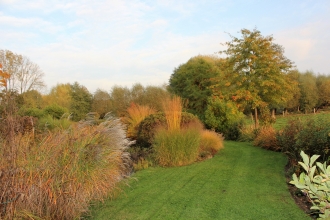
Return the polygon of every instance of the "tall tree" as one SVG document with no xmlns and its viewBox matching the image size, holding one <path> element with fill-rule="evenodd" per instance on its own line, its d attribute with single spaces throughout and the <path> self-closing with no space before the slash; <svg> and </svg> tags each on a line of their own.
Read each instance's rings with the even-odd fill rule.
<svg viewBox="0 0 330 220">
<path fill-rule="evenodd" d="M 10 75 L 4 71 L 3 70 L 3 66 L 0 62 L 0 87 L 1 85 L 2 89 L 7 90 L 7 86 L 8 80 L 10 77 Z"/>
<path fill-rule="evenodd" d="M 20 94 L 32 90 L 42 90 L 45 86 L 43 79 L 44 74 L 38 65 L 34 63 L 24 56 L 16 54 L 8 50 L 0 50 L 0 62 L 3 66 L 3 70 L 9 74 L 10 76 L 7 83 L 7 89 L 16 91 Z"/>
<path fill-rule="evenodd" d="M 64 84 L 57 84 L 56 86 L 52 87 L 48 95 L 46 95 L 42 98 L 44 98 L 45 105 L 49 105 L 56 104 L 60 106 L 65 108 L 70 109 L 71 101 L 71 85 L 68 83 Z"/>
<path fill-rule="evenodd" d="M 71 100 L 70 111 L 73 115 L 73 119 L 74 121 L 78 121 L 85 118 L 86 114 L 91 111 L 92 98 L 92 94 L 89 92 L 87 88 L 81 85 L 77 82 L 75 82 L 75 83 L 71 85 L 71 93 L 70 91 L 71 96 Z"/>
<path fill-rule="evenodd" d="M 131 100 L 131 96 L 130 89 L 126 88 L 128 87 L 113 86 L 110 93 L 111 99 L 111 110 L 114 115 L 120 117 L 125 116 L 127 108 L 130 106 Z"/>
<path fill-rule="evenodd" d="M 101 117 L 105 115 L 107 113 L 111 111 L 111 98 L 109 93 L 103 90 L 99 89 L 97 89 L 94 94 L 93 97 L 92 106 L 92 110 L 93 112 L 97 112 Z"/>
<path fill-rule="evenodd" d="M 261 105 L 268 104 L 276 105 L 284 103 L 291 97 L 291 86 L 287 74 L 293 67 L 293 62 L 284 56 L 284 51 L 283 47 L 273 42 L 273 36 L 262 36 L 260 32 L 256 28 L 252 31 L 243 28 L 241 31 L 242 36 L 239 38 L 231 36 L 232 40 L 223 44 L 227 46 L 226 50 L 219 52 L 227 55 L 227 67 L 226 78 L 231 81 L 228 85 L 232 91 L 232 99 L 239 101 L 243 101 L 253 109 L 255 113 L 255 125 L 258 126 L 257 110 Z"/>
<path fill-rule="evenodd" d="M 41 109 L 43 106 L 43 98 L 41 94 L 41 93 L 36 90 L 31 90 L 26 92 L 25 92 L 22 94 L 21 95 L 23 99 L 23 103 L 24 107 L 29 108 L 37 108 Z"/>
<path fill-rule="evenodd" d="M 288 99 L 284 107 L 287 109 L 294 110 L 299 110 L 300 102 L 299 102 L 301 95 L 301 93 L 299 85 L 299 80 L 300 74 L 297 70 L 293 70 L 288 73 L 288 76 L 290 80 L 292 83 L 292 87 L 291 91 L 292 95 L 290 99 Z"/>
<path fill-rule="evenodd" d="M 204 113 L 207 107 L 208 98 L 212 95 L 212 90 L 211 88 L 214 83 L 212 79 L 218 77 L 221 73 L 221 68 L 222 60 L 218 58 L 214 57 L 206 56 L 198 56 L 190 59 L 187 63 L 183 64 L 176 68 L 170 78 L 169 83 L 169 91 L 183 98 L 184 101 L 187 102 L 187 107 L 190 112 L 197 115 L 203 121 L 205 117 Z"/>
<path fill-rule="evenodd" d="M 316 81 L 316 83 L 318 91 L 318 107 L 329 106 L 330 104 L 330 76 L 322 75 L 318 75 Z"/>
<path fill-rule="evenodd" d="M 318 100 L 318 91 L 316 82 L 316 78 L 315 74 L 311 71 L 307 71 L 305 72 L 300 74 L 299 77 L 299 87 L 301 92 L 300 101 L 299 99 L 300 105 L 300 109 L 304 111 L 305 113 L 310 112 L 317 106 Z"/>
<path fill-rule="evenodd" d="M 146 105 L 151 107 L 157 111 L 161 111 L 162 109 L 162 102 L 159 100 L 165 100 L 170 97 L 170 93 L 167 90 L 165 85 L 161 86 L 147 86 L 145 87 L 144 98 L 144 102 L 142 103 L 137 103 L 141 105 Z"/>
<path fill-rule="evenodd" d="M 131 102 L 137 103 L 138 104 L 145 105 L 145 89 L 143 85 L 139 83 L 135 83 L 130 90 L 130 98 Z"/>
</svg>

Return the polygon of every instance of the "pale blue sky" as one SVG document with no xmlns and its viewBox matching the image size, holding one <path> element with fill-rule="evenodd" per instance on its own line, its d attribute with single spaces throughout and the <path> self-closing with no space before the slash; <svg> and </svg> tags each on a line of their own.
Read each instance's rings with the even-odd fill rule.
<svg viewBox="0 0 330 220">
<path fill-rule="evenodd" d="M 49 89 L 58 83 L 71 83 L 76 81 L 85 86 L 92 92 L 99 88 L 109 91 L 113 85 L 130 86 L 135 83 L 141 83 L 145 85 L 160 85 L 167 82 L 174 69 L 192 57 L 200 54 L 204 55 L 213 54 L 224 49 L 220 44 L 230 39 L 227 33 L 239 37 L 238 32 L 243 28 L 252 29 L 256 27 L 264 35 L 273 35 L 276 42 L 285 48 L 285 55 L 294 62 L 300 71 L 311 70 L 317 73 L 330 74 L 330 0 L 322 0 L 207 0 L 203 1 L 185 0 L 112 0 L 106 1 L 72 0 L 64 1 L 42 0 L 0 0 L 0 49 L 7 49 L 26 56 L 39 65 L 45 74 L 44 79 Z"/>
</svg>

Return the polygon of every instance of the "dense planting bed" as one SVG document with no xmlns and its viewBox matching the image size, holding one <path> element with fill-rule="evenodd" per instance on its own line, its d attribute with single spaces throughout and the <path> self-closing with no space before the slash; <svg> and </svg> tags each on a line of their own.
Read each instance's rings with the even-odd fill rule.
<svg viewBox="0 0 330 220">
<path fill-rule="evenodd" d="M 284 174 L 284 169 L 287 159 L 282 154 L 264 150 L 253 146 L 249 143 L 225 142 L 225 149 L 221 150 L 214 158 L 206 161 L 188 166 L 172 168 L 150 168 L 136 173 L 130 181 L 130 186 L 125 188 L 117 199 L 96 205 L 93 209 L 90 219 L 277 219 L 310 219 L 295 203 L 289 193 Z"/>
</svg>

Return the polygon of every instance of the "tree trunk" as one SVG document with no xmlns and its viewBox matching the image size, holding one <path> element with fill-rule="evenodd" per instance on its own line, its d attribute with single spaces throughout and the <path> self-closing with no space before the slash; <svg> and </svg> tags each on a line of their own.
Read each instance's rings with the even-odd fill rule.
<svg viewBox="0 0 330 220">
<path fill-rule="evenodd" d="M 255 128 L 256 130 L 259 126 L 258 117 L 258 111 L 256 107 L 255 109 L 255 113 L 254 111 L 255 115 Z"/>
<path fill-rule="evenodd" d="M 276 108 L 272 109 L 272 118 L 275 119 L 276 119 L 275 113 L 275 109 Z"/>
<path fill-rule="evenodd" d="M 252 111 L 251 113 L 251 118 L 253 124 L 254 122 L 254 117 Z"/>
</svg>

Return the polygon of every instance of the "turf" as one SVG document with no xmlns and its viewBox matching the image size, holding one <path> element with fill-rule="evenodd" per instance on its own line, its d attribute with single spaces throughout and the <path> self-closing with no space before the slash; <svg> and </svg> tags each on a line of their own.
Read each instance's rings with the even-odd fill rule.
<svg viewBox="0 0 330 220">
<path fill-rule="evenodd" d="M 274 125 L 273 126 L 276 130 L 280 130 L 284 128 L 287 124 L 288 121 L 294 119 L 299 119 L 304 121 L 309 119 L 318 118 L 329 120 L 330 116 L 330 113 L 328 112 L 320 112 L 322 113 L 312 114 L 297 114 L 287 115 L 285 116 L 279 115 L 276 117 L 276 121 Z"/>
<path fill-rule="evenodd" d="M 129 182 L 129 186 L 125 187 L 119 197 L 113 200 L 109 200 L 92 208 L 89 219 L 215 219 L 269 219 L 295 219 L 299 220 L 310 219 L 297 206 L 289 193 L 284 174 L 284 168 L 287 161 L 286 157 L 281 154 L 254 147 L 249 143 L 230 142 L 226 140 L 225 147 L 214 158 L 188 166 L 172 168 L 151 168 L 135 173 Z"/>
</svg>

